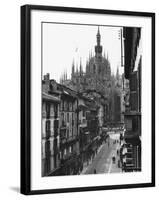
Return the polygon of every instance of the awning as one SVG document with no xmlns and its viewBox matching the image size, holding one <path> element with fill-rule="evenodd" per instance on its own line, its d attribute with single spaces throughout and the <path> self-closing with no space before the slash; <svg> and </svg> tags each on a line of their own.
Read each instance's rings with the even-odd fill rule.
<svg viewBox="0 0 159 200">
<path fill-rule="evenodd" d="M 129 132 L 131 131 L 126 131 L 124 135 L 124 138 L 127 143 L 129 143 L 136 144 L 136 145 L 141 143 L 140 136 L 138 132 L 131 132 L 133 131 Z"/>
</svg>

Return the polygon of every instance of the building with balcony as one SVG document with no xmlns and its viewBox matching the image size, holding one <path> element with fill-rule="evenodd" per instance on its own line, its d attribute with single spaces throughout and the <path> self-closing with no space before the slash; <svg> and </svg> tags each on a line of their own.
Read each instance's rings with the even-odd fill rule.
<svg viewBox="0 0 159 200">
<path fill-rule="evenodd" d="M 59 84 L 54 80 L 50 80 L 49 74 L 44 75 L 43 86 L 43 94 L 44 92 L 47 97 L 54 99 L 58 99 L 58 107 L 55 108 L 58 109 L 58 113 L 55 109 L 54 105 L 54 110 L 50 110 L 54 113 L 54 119 L 58 118 L 58 125 L 57 124 L 55 119 L 55 122 L 54 129 L 57 125 L 58 127 L 58 135 L 55 131 L 55 133 L 54 137 L 58 138 L 57 145 L 58 143 L 58 148 L 56 148 L 59 162 L 58 163 L 58 169 L 55 171 L 46 170 L 50 172 L 45 174 L 50 175 L 66 175 L 77 174 L 79 169 L 79 147 L 78 124 L 78 114 L 77 110 L 78 106 L 78 98 L 76 92 L 63 85 Z M 46 130 L 51 133 L 52 123 L 54 123 L 49 121 L 47 122 L 46 123 Z M 44 117 L 42 126 L 44 130 L 45 124 L 45 119 Z M 46 106 L 46 110 L 52 109 L 53 105 L 49 107 Z M 47 157 L 51 156 L 49 152 Z M 56 144 L 53 144 L 54 149 Z M 53 147 L 47 147 L 49 148 L 47 149 L 51 148 Z M 44 103 L 44 107 L 45 109 L 45 104 Z M 43 100 L 45 99 L 43 96 Z M 50 115 L 48 115 L 49 119 Z M 50 138 L 49 136 L 49 140 L 50 142 Z"/>
<path fill-rule="evenodd" d="M 78 104 L 78 98 L 76 92 L 70 89 L 63 85 L 59 84 L 58 85 L 58 89 L 60 92 L 60 100 L 61 98 L 60 105 L 60 150 L 61 170 L 60 175 L 65 175 L 69 174 L 70 175 L 77 174 L 79 169 L 79 165 L 78 163 L 80 162 L 79 155 L 79 145 L 78 124 L 78 110 L 77 112 Z"/>
<path fill-rule="evenodd" d="M 124 138 L 126 142 L 129 147 L 129 156 L 127 152 L 125 155 L 125 171 L 141 171 L 141 76 L 142 54 L 142 43 L 141 45 L 142 39 L 141 41 L 142 35 L 142 29 L 140 28 L 136 28 L 124 27 L 123 29 L 125 56 L 124 54 L 125 60 L 124 70 L 125 72 L 125 78 L 129 80 L 129 97 L 127 97 L 127 98 L 129 102 L 129 105 L 127 101 L 127 104 L 124 115 L 125 121 L 125 131 Z M 129 163 L 126 161 L 129 160 Z"/>
<path fill-rule="evenodd" d="M 50 174 L 54 174 L 57 169 L 58 169 L 60 165 L 59 152 L 59 147 L 60 149 L 59 142 L 59 107 L 60 101 L 58 97 L 51 95 L 48 94 L 44 92 L 42 94 L 42 176 L 49 176 Z"/>
</svg>

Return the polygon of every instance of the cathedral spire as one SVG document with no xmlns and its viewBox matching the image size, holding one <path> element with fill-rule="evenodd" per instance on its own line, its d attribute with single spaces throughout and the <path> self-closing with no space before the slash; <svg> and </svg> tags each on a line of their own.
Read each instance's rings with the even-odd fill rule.
<svg viewBox="0 0 159 200">
<path fill-rule="evenodd" d="M 97 38 L 97 45 L 100 46 L 101 35 L 100 34 L 99 26 L 98 25 Z"/>
<path fill-rule="evenodd" d="M 78 64 L 76 62 L 76 75 L 78 75 Z"/>
<path fill-rule="evenodd" d="M 80 59 L 80 75 L 84 74 L 83 73 L 82 65 L 81 58 Z"/>
<path fill-rule="evenodd" d="M 67 69 L 65 72 L 65 80 L 67 80 Z"/>
<path fill-rule="evenodd" d="M 64 73 L 62 73 L 61 78 L 60 82 L 61 80 L 61 84 L 63 84 L 64 80 Z"/>
<path fill-rule="evenodd" d="M 96 44 L 95 49 L 96 57 L 101 57 L 102 55 L 102 46 L 100 44 L 101 40 L 100 29 L 99 31 L 99 27 L 98 25 L 98 29 L 96 37 L 97 39 L 97 46 Z"/>
<path fill-rule="evenodd" d="M 73 58 L 72 67 L 72 72 L 71 76 L 73 77 L 75 73 L 75 69 L 74 60 Z"/>
<path fill-rule="evenodd" d="M 117 80 L 119 80 L 119 66 L 117 66 L 116 77 Z"/>
<path fill-rule="evenodd" d="M 65 82 L 66 78 L 65 72 L 64 70 L 64 76 L 63 74 L 64 77 L 63 79 Z"/>
<path fill-rule="evenodd" d="M 88 69 L 89 65 L 88 64 L 88 59 L 86 62 L 86 73 L 88 73 Z"/>
</svg>

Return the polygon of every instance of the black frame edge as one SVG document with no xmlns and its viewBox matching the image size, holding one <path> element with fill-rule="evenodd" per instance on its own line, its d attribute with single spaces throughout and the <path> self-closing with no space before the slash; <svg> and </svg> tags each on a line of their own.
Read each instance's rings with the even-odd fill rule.
<svg viewBox="0 0 159 200">
<path fill-rule="evenodd" d="M 20 191 L 22 194 L 29 195 L 41 194 L 58 193 L 78 192 L 91 191 L 107 190 L 116 189 L 127 189 L 136 188 L 155 187 L 155 13 L 145 12 L 123 11 L 118 11 L 97 9 L 83 8 L 61 7 L 54 6 L 34 5 L 25 5 L 21 7 L 21 145 L 21 168 Z M 31 99 L 30 101 L 31 95 L 31 64 L 30 66 L 31 58 L 30 52 L 31 48 L 31 34 L 30 36 L 31 30 L 31 10 L 50 10 L 71 12 L 94 13 L 98 14 L 98 13 L 118 15 L 136 16 L 151 17 L 152 19 L 152 98 L 152 158 L 152 164 L 151 162 L 152 170 L 152 176 L 151 183 L 132 184 L 124 185 L 119 185 L 97 186 L 90 187 L 70 188 L 57 189 L 37 190 L 31 190 L 31 172 L 30 168 L 31 164 L 31 132 L 30 133 L 31 123 L 30 116 L 31 110 Z"/>
<path fill-rule="evenodd" d="M 30 11 L 29 6 L 21 6 L 21 14 L 20 12 L 21 18 L 21 69 L 21 136 L 20 140 L 21 152 L 20 156 L 21 160 L 21 165 L 20 170 L 21 168 L 20 175 L 21 173 L 20 182 L 20 192 L 23 194 L 29 194 L 30 192 L 30 177 L 31 179 L 30 172 L 30 157 L 31 153 L 30 148 L 30 141 L 31 143 L 30 136 L 30 101 L 30 93 L 31 86 L 30 88 L 31 83 L 30 76 Z"/>
<path fill-rule="evenodd" d="M 59 193 L 82 192 L 97 191 L 106 190 L 127 189 L 144 188 L 150 187 L 154 187 L 154 184 L 152 183 L 143 183 L 139 184 L 134 184 L 116 185 L 100 186 L 83 187 L 71 188 L 55 189 L 39 190 L 34 190 L 30 191 L 29 195 L 47 194 Z"/>
<path fill-rule="evenodd" d="M 155 185 L 155 14 L 154 12 L 151 16 L 152 20 L 152 31 L 151 29 L 152 37 L 152 47 L 151 45 L 152 51 L 152 55 L 151 53 L 152 59 L 152 77 L 151 75 L 152 79 L 151 81 L 152 87 L 151 85 L 152 89 L 152 97 L 151 95 L 152 103 L 152 113 L 151 111 L 152 119 L 152 148 L 152 166 L 151 164 L 152 170 L 152 175 L 151 173 L 152 179 L 152 183 L 154 187 Z"/>
<path fill-rule="evenodd" d="M 57 11 L 63 11 L 70 12 L 87 13 L 106 14 L 121 15 L 134 16 L 138 16 L 149 17 L 153 15 L 154 14 L 156 13 L 150 12 L 133 11 L 117 10 L 112 10 L 102 9 L 90 8 L 74 7 L 57 6 L 40 5 L 30 4 L 25 4 L 27 5 L 23 5 L 33 10 L 41 10 L 54 11 L 52 10 Z"/>
</svg>

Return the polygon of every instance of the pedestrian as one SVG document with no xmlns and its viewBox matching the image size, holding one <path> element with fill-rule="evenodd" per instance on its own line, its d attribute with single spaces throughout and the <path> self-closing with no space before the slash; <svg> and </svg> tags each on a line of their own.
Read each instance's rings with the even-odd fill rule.
<svg viewBox="0 0 159 200">
<path fill-rule="evenodd" d="M 116 159 L 114 155 L 112 158 L 113 163 L 115 163 L 115 159 Z"/>
<path fill-rule="evenodd" d="M 120 168 L 120 160 L 118 160 L 118 168 Z"/>
<path fill-rule="evenodd" d="M 96 174 L 96 169 L 94 169 L 94 174 Z"/>
</svg>

